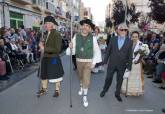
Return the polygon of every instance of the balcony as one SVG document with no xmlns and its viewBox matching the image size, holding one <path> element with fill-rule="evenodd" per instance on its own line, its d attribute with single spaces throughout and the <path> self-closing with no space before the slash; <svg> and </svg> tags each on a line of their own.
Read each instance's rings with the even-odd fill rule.
<svg viewBox="0 0 165 114">
<path fill-rule="evenodd" d="M 42 3 L 43 5 L 42 0 L 32 0 L 32 5 L 33 3 L 32 7 L 37 10 L 42 11 Z"/>
<path fill-rule="evenodd" d="M 55 9 L 56 9 L 55 5 L 51 2 L 48 2 L 47 0 L 46 5 L 46 12 L 52 13 L 55 14 Z"/>
<path fill-rule="evenodd" d="M 16 2 L 23 5 L 28 5 L 32 4 L 32 0 L 10 0 Z"/>
<path fill-rule="evenodd" d="M 32 3 L 35 5 L 39 5 L 39 1 L 41 0 L 32 0 Z"/>
</svg>

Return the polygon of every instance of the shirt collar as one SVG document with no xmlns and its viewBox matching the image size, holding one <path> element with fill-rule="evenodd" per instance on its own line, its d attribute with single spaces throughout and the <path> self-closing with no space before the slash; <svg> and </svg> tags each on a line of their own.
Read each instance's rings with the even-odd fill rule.
<svg viewBox="0 0 165 114">
<path fill-rule="evenodd" d="M 125 39 L 127 37 L 119 36 L 118 37 L 118 38 L 123 39 Z"/>
</svg>

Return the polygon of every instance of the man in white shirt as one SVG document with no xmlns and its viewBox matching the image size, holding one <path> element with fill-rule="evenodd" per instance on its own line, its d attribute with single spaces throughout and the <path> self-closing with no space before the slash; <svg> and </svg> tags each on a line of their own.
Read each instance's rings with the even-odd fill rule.
<svg viewBox="0 0 165 114">
<path fill-rule="evenodd" d="M 88 89 L 90 85 L 91 70 L 94 68 L 95 64 L 100 62 L 102 61 L 101 56 L 101 52 L 97 42 L 97 40 L 92 34 L 92 29 L 94 29 L 94 25 L 91 20 L 87 19 L 84 20 L 80 21 L 81 28 L 81 32 L 75 35 L 72 41 L 69 45 L 70 48 L 69 47 L 66 51 L 67 55 L 70 55 L 70 50 L 71 48 L 73 56 L 74 55 L 76 55 L 77 68 L 79 81 L 80 81 L 80 89 L 78 93 L 79 95 L 83 95 L 83 103 L 84 107 L 88 107 L 88 102 L 87 97 Z"/>
</svg>

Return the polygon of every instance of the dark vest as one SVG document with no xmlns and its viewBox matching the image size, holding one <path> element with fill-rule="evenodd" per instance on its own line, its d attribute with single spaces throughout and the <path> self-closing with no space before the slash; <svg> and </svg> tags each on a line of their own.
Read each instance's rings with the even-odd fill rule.
<svg viewBox="0 0 165 114">
<path fill-rule="evenodd" d="M 92 59 L 93 57 L 93 35 L 90 33 L 89 35 L 85 37 L 80 34 L 77 34 L 76 37 L 76 57 L 82 59 Z"/>
</svg>

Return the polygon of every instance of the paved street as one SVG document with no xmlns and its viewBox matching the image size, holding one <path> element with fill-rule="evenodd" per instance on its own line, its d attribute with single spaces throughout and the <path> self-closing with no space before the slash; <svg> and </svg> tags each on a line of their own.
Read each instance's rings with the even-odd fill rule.
<svg viewBox="0 0 165 114">
<path fill-rule="evenodd" d="M 165 106 L 165 91 L 158 89 L 157 86 L 152 83 L 150 79 L 145 79 L 145 95 L 142 97 L 131 97 L 125 98 L 122 94 L 123 101 L 124 102 L 120 103 L 116 100 L 114 96 L 115 86 L 115 81 L 109 91 L 104 98 L 100 98 L 99 95 L 103 85 L 105 77 L 105 73 L 93 74 L 92 77 L 92 82 L 91 87 L 89 91 L 89 107 L 85 109 L 81 103 L 81 97 L 77 94 L 79 87 L 76 75 L 76 74 L 73 70 L 73 89 L 72 93 L 73 103 L 73 108 L 69 108 L 69 58 L 68 56 L 64 56 L 62 57 L 65 73 L 64 80 L 62 83 L 62 93 L 60 97 L 58 98 L 53 98 L 52 96 L 54 92 L 54 88 L 52 84 L 49 84 L 49 88 L 48 93 L 47 95 L 40 98 L 36 98 L 37 86 L 38 80 L 36 76 L 37 72 L 34 73 L 29 76 L 6 90 L 0 93 L 0 114 L 161 114 L 161 108 Z"/>
</svg>

